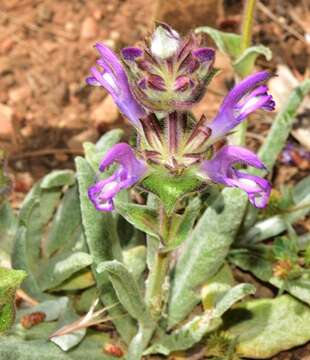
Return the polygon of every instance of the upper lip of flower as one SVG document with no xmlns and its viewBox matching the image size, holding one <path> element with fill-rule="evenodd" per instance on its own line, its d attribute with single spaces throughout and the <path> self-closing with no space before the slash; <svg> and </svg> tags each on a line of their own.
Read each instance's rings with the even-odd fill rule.
<svg viewBox="0 0 310 360">
<path fill-rule="evenodd" d="M 228 94 L 223 101 L 218 113 L 212 122 L 208 125 L 212 131 L 212 135 L 208 138 L 208 145 L 211 145 L 218 140 L 227 134 L 250 114 L 259 109 L 270 111 L 274 110 L 275 106 L 275 103 L 271 95 L 268 94 L 268 87 L 262 83 L 266 82 L 272 75 L 267 71 L 262 71 L 249 76 L 236 85 Z"/>
<path fill-rule="evenodd" d="M 99 71 L 95 66 L 90 69 L 93 76 L 87 78 L 86 81 L 89 85 L 103 86 L 111 95 L 121 111 L 131 122 L 135 127 L 139 128 L 140 126 L 139 119 L 145 116 L 146 112 L 142 106 L 135 99 L 131 91 L 127 75 L 121 63 L 114 52 L 103 44 L 97 43 L 95 46 L 99 52 L 101 57 L 97 62 L 98 65 L 102 67 L 103 71 Z"/>
</svg>

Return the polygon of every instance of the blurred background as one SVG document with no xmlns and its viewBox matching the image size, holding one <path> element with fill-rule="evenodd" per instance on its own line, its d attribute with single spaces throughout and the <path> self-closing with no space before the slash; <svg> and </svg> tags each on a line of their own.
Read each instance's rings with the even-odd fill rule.
<svg viewBox="0 0 310 360">
<path fill-rule="evenodd" d="M 130 127 L 121 116 L 113 102 L 104 89 L 86 86 L 85 79 L 97 56 L 93 45 L 100 40 L 116 51 L 125 46 L 134 44 L 150 33 L 156 20 L 167 22 L 183 34 L 198 26 L 207 25 L 226 31 L 238 32 L 240 27 L 242 0 L 73 0 L 69 1 L 53 0 L 0 0 L 0 149 L 4 149 L 8 158 L 9 172 L 13 182 L 12 202 L 18 207 L 20 201 L 36 179 L 56 168 L 73 168 L 73 156 L 82 153 L 82 142 L 95 141 L 109 128 L 124 127 L 130 135 Z M 267 68 L 279 75 L 270 82 L 271 92 L 276 99 L 278 109 L 287 98 L 288 94 L 302 79 L 309 77 L 310 5 L 309 0 L 271 0 L 258 2 L 254 30 L 254 43 L 259 42 L 271 48 L 273 55 L 272 62 L 266 62 L 262 57 L 257 61 L 258 68 Z M 283 183 L 295 182 L 310 171 L 310 112 L 309 99 L 306 99 L 299 113 L 286 151 L 279 160 L 273 181 L 276 188 Z M 227 58 L 218 51 L 215 65 L 223 71 L 214 79 L 205 98 L 193 109 L 197 116 L 205 112 L 210 119 L 214 115 L 223 97 L 233 82 L 233 73 Z M 274 117 L 256 115 L 251 118 L 248 134 L 248 144 L 253 150 L 259 146 Z M 213 43 L 206 38 L 206 42 Z"/>
</svg>

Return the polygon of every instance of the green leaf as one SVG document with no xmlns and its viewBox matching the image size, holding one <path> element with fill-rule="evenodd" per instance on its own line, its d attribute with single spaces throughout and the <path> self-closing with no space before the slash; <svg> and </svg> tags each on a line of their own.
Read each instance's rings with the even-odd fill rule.
<svg viewBox="0 0 310 360">
<path fill-rule="evenodd" d="M 299 249 L 300 250 L 305 250 L 310 249 L 309 247 L 310 245 L 310 232 L 309 232 L 297 237 L 296 241 Z"/>
<path fill-rule="evenodd" d="M 219 317 L 223 315 L 232 305 L 240 300 L 246 296 L 254 294 L 256 290 L 254 286 L 252 284 L 248 284 L 244 283 L 245 284 L 239 284 L 228 290 L 223 296 L 216 304 L 214 311 L 214 316 L 218 316 Z"/>
<path fill-rule="evenodd" d="M 148 235 L 146 236 L 147 248 L 146 246 L 147 253 L 146 258 L 148 269 L 151 271 L 154 265 L 158 249 L 159 249 L 160 243 L 160 239 L 157 237 Z M 159 204 L 159 200 L 154 194 L 150 193 L 148 193 L 147 200 L 147 205 L 149 208 L 154 209 L 158 214 Z"/>
<path fill-rule="evenodd" d="M 0 234 L 1 250 L 5 251 L 8 254 L 10 254 L 12 250 L 13 244 L 13 240 L 16 234 L 18 221 L 11 206 L 8 202 L 3 202 L 0 206 Z"/>
<path fill-rule="evenodd" d="M 163 169 L 155 169 L 143 180 L 142 185 L 146 190 L 158 196 L 161 200 L 163 204 L 168 215 L 172 214 L 174 208 L 179 200 L 187 194 L 191 192 L 197 191 L 200 186 L 201 186 L 202 182 L 196 175 L 189 170 L 185 172 L 180 176 L 171 175 L 167 170 Z"/>
<path fill-rule="evenodd" d="M 195 31 L 195 33 L 205 33 L 209 35 L 215 43 L 219 50 L 228 55 L 231 59 L 235 59 L 240 56 L 241 52 L 240 46 L 241 40 L 241 36 L 234 33 L 223 32 L 216 29 L 209 27 L 206 26 L 202 27 L 198 27 Z"/>
<path fill-rule="evenodd" d="M 153 209 L 149 209 L 147 206 L 139 205 L 131 203 L 124 202 L 117 199 L 115 203 L 116 210 L 130 223 L 135 227 L 144 232 L 150 235 L 158 237 L 158 218 L 157 213 Z"/>
<path fill-rule="evenodd" d="M 46 176 L 45 176 L 40 185 L 41 189 L 49 189 L 55 187 L 70 186 L 74 184 L 75 180 L 75 175 L 73 171 L 71 170 L 54 170 Z"/>
<path fill-rule="evenodd" d="M 213 277 L 209 279 L 202 289 L 201 292 L 202 301 L 204 309 L 207 310 L 213 308 L 218 300 L 222 297 L 225 292 L 234 285 L 235 282 L 233 276 L 232 272 L 229 266 L 225 263 Z"/>
<path fill-rule="evenodd" d="M 159 353 L 165 355 L 169 355 L 171 352 L 183 350 L 190 348 L 197 343 L 207 334 L 219 327 L 221 323 L 221 317 L 232 305 L 246 296 L 255 293 L 255 287 L 249 284 L 240 284 L 225 292 L 222 298 L 216 303 L 214 308 L 205 312 L 201 315 L 196 316 L 190 321 L 170 334 L 163 336 L 150 347 L 144 354 Z"/>
<path fill-rule="evenodd" d="M 95 172 L 85 159 L 79 157 L 76 159 L 77 175 L 79 188 L 82 219 L 83 226 L 90 254 L 93 258 L 93 273 L 96 280 L 97 286 L 100 292 L 100 297 L 103 303 L 107 306 L 118 303 L 118 298 L 107 275 L 103 273 L 99 274 L 96 269 L 100 263 L 114 259 L 121 260 L 122 256 L 114 218 L 111 213 L 105 213 L 99 212 L 94 208 L 87 195 L 88 187 L 93 183 Z M 136 327 L 132 318 L 127 315 L 123 308 L 119 305 L 109 310 L 110 315 L 115 318 L 113 321 L 124 341 L 128 343 L 136 331 Z"/>
<path fill-rule="evenodd" d="M 26 273 L 23 271 L 0 268 L 0 333 L 4 332 L 10 328 L 14 322 L 15 316 L 15 293 L 17 289 L 20 285 L 23 280 L 26 276 Z"/>
<path fill-rule="evenodd" d="M 95 285 L 95 280 L 91 271 L 86 268 L 77 272 L 59 285 L 55 287 L 50 290 L 51 292 L 68 291 L 72 291 L 85 289 Z"/>
<path fill-rule="evenodd" d="M 6 173 L 6 168 L 5 170 L 6 164 L 5 155 L 4 151 L 0 149 L 0 206 L 4 199 L 8 194 L 10 192 L 11 184 L 10 180 Z"/>
<path fill-rule="evenodd" d="M 296 204 L 300 202 L 306 197 L 309 195 L 310 191 L 310 176 L 308 176 L 304 178 L 295 185 L 293 189 L 293 199 Z"/>
<path fill-rule="evenodd" d="M 117 234 L 115 222 L 111 213 L 104 213 L 96 210 L 88 197 L 88 188 L 93 184 L 95 173 L 85 159 L 78 157 L 76 159 L 77 175 L 79 187 L 80 201 L 83 227 L 84 229 L 88 245 L 90 252 L 94 259 L 94 265 L 97 266 L 100 262 L 113 259 L 121 259 L 121 250 Z"/>
<path fill-rule="evenodd" d="M 99 293 L 97 288 L 96 287 L 92 287 L 83 291 L 80 297 L 75 299 L 76 300 L 74 304 L 75 309 L 80 313 L 87 313 L 92 305 L 95 301 L 95 300 L 99 298 Z"/>
<path fill-rule="evenodd" d="M 84 338 L 86 334 L 86 328 L 82 328 L 73 332 L 59 336 L 54 336 L 49 339 L 58 346 L 64 351 L 68 351 L 78 345 Z M 67 325 L 72 323 L 80 318 L 70 304 L 61 314 L 57 323 L 56 327 L 56 331 Z"/>
<path fill-rule="evenodd" d="M 293 90 L 286 104 L 283 109 L 279 112 L 275 119 L 264 143 L 260 149 L 258 153 L 259 157 L 264 163 L 270 172 L 272 170 L 277 158 L 280 153 L 285 145 L 287 139 L 292 129 L 293 124 L 295 119 L 298 108 L 305 96 L 309 93 L 310 89 L 310 79 L 308 79 L 303 82 L 297 87 Z M 256 170 L 252 172 L 259 175 L 264 174 L 264 170 Z"/>
<path fill-rule="evenodd" d="M 268 282 L 272 285 L 280 289 L 288 292 L 302 301 L 310 305 L 310 275 L 307 273 L 301 273 L 301 276 L 294 279 L 288 279 L 284 280 L 273 275 L 273 254 L 270 246 L 260 245 L 246 249 L 234 250 L 229 256 L 229 261 L 244 270 L 251 272 L 254 276 L 263 281 Z"/>
<path fill-rule="evenodd" d="M 262 45 L 258 45 L 247 48 L 242 54 L 241 49 L 241 36 L 233 33 L 223 32 L 213 28 L 209 27 L 200 27 L 195 30 L 196 33 L 205 33 L 209 35 L 215 43 L 218 48 L 224 53 L 230 57 L 233 62 L 233 66 L 236 72 L 242 77 L 249 75 L 252 71 L 256 60 L 258 56 L 263 55 L 267 61 L 270 61 L 272 57 L 272 53 L 269 48 Z"/>
<path fill-rule="evenodd" d="M 42 270 L 38 277 L 38 283 L 43 292 L 44 291 L 53 288 L 59 285 L 66 280 L 72 275 L 77 272 L 87 267 L 92 264 L 92 258 L 89 254 L 81 252 L 68 252 L 66 253 L 61 253 L 57 255 L 50 259 L 46 266 L 42 267 Z"/>
<path fill-rule="evenodd" d="M 270 238 L 280 234 L 286 230 L 287 230 L 289 224 L 293 224 L 299 220 L 304 218 L 310 211 L 310 190 L 306 193 L 301 193 L 302 196 L 298 197 L 295 192 L 295 200 L 299 201 L 286 211 L 279 215 L 276 215 L 264 220 L 258 222 L 247 231 L 240 236 L 240 244 L 251 244 L 259 242 Z"/>
<path fill-rule="evenodd" d="M 168 245 L 161 249 L 162 252 L 172 251 L 179 247 L 188 237 L 193 229 L 193 226 L 197 217 L 199 214 L 201 207 L 201 202 L 199 198 L 195 196 L 188 204 L 185 209 L 184 214 L 180 215 L 174 215 L 172 219 L 171 229 L 169 234 Z"/>
<path fill-rule="evenodd" d="M 120 141 L 124 134 L 124 131 L 120 129 L 113 129 L 102 136 L 95 145 L 86 141 L 83 145 L 85 154 L 85 158 L 92 167 L 94 171 L 98 171 L 99 165 L 101 161 L 104 154 L 114 145 Z"/>
<path fill-rule="evenodd" d="M 117 294 L 118 298 L 121 303 L 131 316 L 137 320 L 142 323 L 147 323 L 150 319 L 141 293 L 137 283 L 130 272 L 126 268 L 123 264 L 115 260 L 104 262 L 98 265 L 97 269 L 98 273 L 107 272 L 110 279 Z"/>
<path fill-rule="evenodd" d="M 272 299 L 261 299 L 246 302 L 227 312 L 224 317 L 224 324 L 223 329 L 229 335 L 237 338 L 237 344 L 236 351 L 240 356 L 248 358 L 269 358 L 282 351 L 304 344 L 310 340 L 310 329 L 309 325 L 310 319 L 310 308 L 292 297 L 286 295 Z"/>
<path fill-rule="evenodd" d="M 50 189 L 40 189 L 40 183 L 37 183 L 26 196 L 22 205 L 19 215 L 19 224 L 12 254 L 12 264 L 14 268 L 25 270 L 28 276 L 23 283 L 23 288 L 30 295 L 39 300 L 47 299 L 47 296 L 43 294 L 38 285 L 36 278 L 40 270 L 43 261 L 41 252 L 42 244 L 46 228 L 58 204 L 61 193 L 60 189 L 56 188 Z"/>
<path fill-rule="evenodd" d="M 171 282 L 171 295 L 168 310 L 168 326 L 170 328 L 186 317 L 200 300 L 200 296 L 197 292 L 197 288 L 202 285 L 216 273 L 223 264 L 226 256 L 243 219 L 243 215 L 247 202 L 245 193 L 237 189 L 227 188 L 223 190 L 222 194 L 204 213 L 198 222 L 191 235 L 184 244 L 181 255 L 177 263 Z"/>
<path fill-rule="evenodd" d="M 136 282 L 138 283 L 142 276 L 146 268 L 146 250 L 145 246 L 141 245 L 142 246 L 137 246 L 127 250 L 123 252 L 123 259 L 125 267 L 129 270 Z"/>
<path fill-rule="evenodd" d="M 250 74 L 253 70 L 256 60 L 258 56 L 263 55 L 267 61 L 270 61 L 272 57 L 272 53 L 270 49 L 262 45 L 256 45 L 258 46 L 253 46 L 248 48 L 234 61 L 233 66 L 236 72 L 242 77 L 244 77 Z"/>
<path fill-rule="evenodd" d="M 153 321 L 148 311 L 137 283 L 130 272 L 126 268 L 123 264 L 115 260 L 113 261 L 105 262 L 100 264 L 97 269 L 99 273 L 102 272 L 108 272 L 110 279 L 117 294 L 119 300 L 124 307 L 132 317 L 138 321 L 139 325 L 139 329 L 136 335 L 132 340 L 129 347 L 127 358 L 127 360 L 133 360 L 140 359 L 142 354 L 150 339 L 155 329 L 156 324 Z"/>
<path fill-rule="evenodd" d="M 46 322 L 39 324 L 30 329 L 19 329 L 18 334 L 0 337 L 0 359 L 13 360 L 83 360 L 87 359 L 96 360 L 115 360 L 115 357 L 104 354 L 102 351 L 104 344 L 111 341 L 106 333 L 91 332 L 87 335 L 79 346 L 71 350 L 69 354 L 65 353 L 54 344 L 46 340 L 55 326 L 55 323 L 44 323 Z"/>
<path fill-rule="evenodd" d="M 52 253 L 69 250 L 73 247 L 77 240 L 81 235 L 82 231 L 80 206 L 78 190 L 77 186 L 74 186 L 66 191 L 54 217 L 53 221 L 46 240 L 44 243 L 44 251 L 47 256 L 51 256 Z"/>
</svg>

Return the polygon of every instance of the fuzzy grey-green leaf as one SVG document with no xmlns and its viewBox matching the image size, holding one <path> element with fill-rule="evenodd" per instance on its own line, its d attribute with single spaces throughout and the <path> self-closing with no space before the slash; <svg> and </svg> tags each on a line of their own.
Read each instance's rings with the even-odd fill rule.
<svg viewBox="0 0 310 360">
<path fill-rule="evenodd" d="M 241 53 L 240 45 L 241 39 L 240 35 L 233 33 L 224 32 L 207 26 L 196 28 L 195 33 L 205 33 L 209 35 L 215 43 L 219 50 L 226 54 L 232 59 L 237 58 Z"/>
<path fill-rule="evenodd" d="M 262 146 L 259 150 L 258 154 L 260 158 L 267 167 L 271 172 L 278 156 L 285 145 L 287 139 L 291 131 L 295 118 L 298 108 L 305 96 L 309 93 L 310 89 L 310 79 L 308 79 L 303 81 L 300 85 L 293 90 L 288 100 L 286 105 L 280 111 L 273 122 L 272 126 Z M 252 173 L 259 174 L 264 173 L 264 170 L 256 170 Z"/>
<path fill-rule="evenodd" d="M 258 45 L 247 48 L 234 62 L 232 66 L 236 69 L 235 70 L 240 76 L 244 77 L 250 74 L 253 70 L 255 63 L 256 60 L 258 56 L 263 55 L 267 61 L 270 61 L 272 57 L 272 53 L 270 49 L 262 45 Z"/>
<path fill-rule="evenodd" d="M 40 287 L 43 291 L 54 288 L 59 285 L 66 280 L 72 275 L 80 270 L 85 268 L 92 264 L 92 258 L 89 254 L 81 252 L 64 252 L 51 258 L 47 265 L 44 267 L 42 267 L 42 271 L 38 277 L 38 282 Z"/>
<path fill-rule="evenodd" d="M 122 255 L 116 228 L 115 219 L 111 213 L 102 213 L 97 211 L 93 206 L 88 197 L 87 193 L 89 186 L 93 184 L 95 174 L 93 168 L 85 159 L 78 157 L 76 160 L 77 174 L 79 188 L 82 219 L 83 226 L 90 254 L 93 258 L 93 273 L 95 278 L 102 302 L 106 305 L 113 305 L 118 303 L 118 299 L 110 281 L 106 273 L 98 274 L 96 268 L 100 263 L 114 259 L 121 259 Z M 110 315 L 115 317 L 114 324 L 125 342 L 129 342 L 136 331 L 136 327 L 132 318 L 126 314 L 125 310 L 119 305 L 109 310 Z"/>
<path fill-rule="evenodd" d="M 71 170 L 54 170 L 46 176 L 45 176 L 40 185 L 41 189 L 49 189 L 55 187 L 70 186 L 74 184 L 75 180 L 75 175 L 73 171 Z"/>
<path fill-rule="evenodd" d="M 158 236 L 158 219 L 156 211 L 152 209 L 150 209 L 146 206 L 130 203 L 125 202 L 117 200 L 115 204 L 117 212 L 121 214 L 127 221 L 140 230 L 152 236 Z"/>
<path fill-rule="evenodd" d="M 304 344 L 310 340 L 310 308 L 287 294 L 273 299 L 260 299 L 246 302 L 225 313 L 223 330 L 230 336 L 237 337 L 237 344 L 236 351 L 241 357 L 263 359 L 271 357 L 282 351 Z"/>
<path fill-rule="evenodd" d="M 241 191 L 237 189 L 224 189 L 221 196 L 204 213 L 198 222 L 191 235 L 184 244 L 180 258 L 178 259 L 171 283 L 171 293 L 168 310 L 168 321 L 169 327 L 172 327 L 188 315 L 195 305 L 201 300 L 197 290 L 206 280 L 214 275 L 223 264 L 229 248 L 242 221 L 245 208 L 247 203 L 245 194 Z"/>
<path fill-rule="evenodd" d="M 124 307 L 132 317 L 136 319 L 142 323 L 147 323 L 150 319 L 140 290 L 137 283 L 130 272 L 126 268 L 123 264 L 115 260 L 104 262 L 98 265 L 97 269 L 98 273 L 107 272 L 110 279 L 117 294 L 119 300 Z"/>
</svg>

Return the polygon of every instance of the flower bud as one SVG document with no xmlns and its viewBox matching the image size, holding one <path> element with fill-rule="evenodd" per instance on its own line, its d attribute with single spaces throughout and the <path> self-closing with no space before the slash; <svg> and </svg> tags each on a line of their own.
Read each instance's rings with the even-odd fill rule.
<svg viewBox="0 0 310 360">
<path fill-rule="evenodd" d="M 154 32 L 150 40 L 144 48 L 132 47 L 122 49 L 123 60 L 126 66 L 127 73 L 134 96 L 144 107 L 152 111 L 158 111 L 169 112 L 177 110 L 186 110 L 191 108 L 194 104 L 200 100 L 204 93 L 207 85 L 214 73 L 212 70 L 215 54 L 214 49 L 201 47 L 200 41 L 195 35 L 191 34 L 186 38 L 181 39 L 180 35 L 169 26 L 161 23 Z"/>
</svg>

